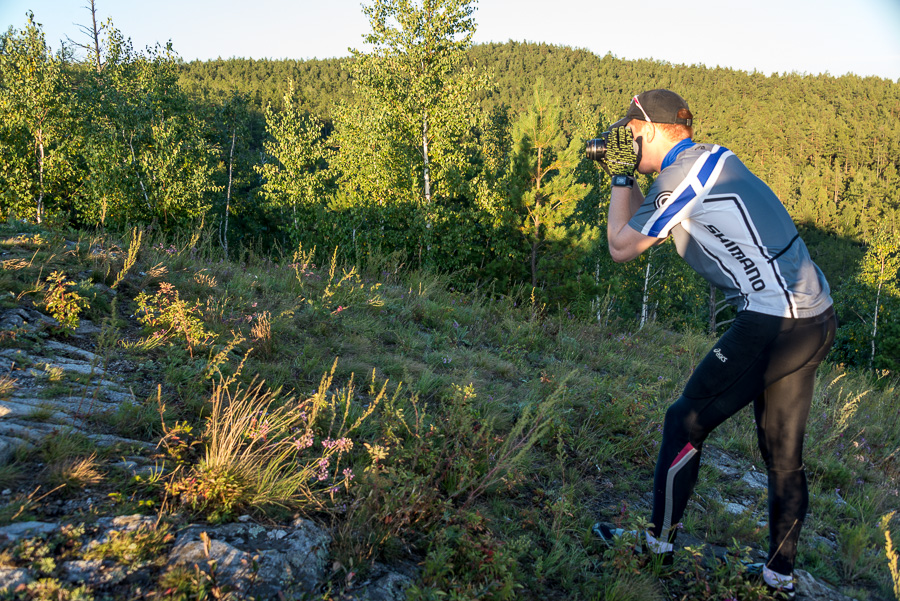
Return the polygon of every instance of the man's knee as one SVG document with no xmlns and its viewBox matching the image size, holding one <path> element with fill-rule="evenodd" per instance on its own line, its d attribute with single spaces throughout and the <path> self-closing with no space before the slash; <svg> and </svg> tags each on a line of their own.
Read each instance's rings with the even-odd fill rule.
<svg viewBox="0 0 900 601">
<path fill-rule="evenodd" d="M 697 422 L 697 414 L 696 410 L 693 406 L 693 402 L 689 398 L 682 396 L 667 409 L 664 424 L 664 434 L 688 441 L 697 446 L 705 439 L 705 435 L 698 433 Z"/>
</svg>

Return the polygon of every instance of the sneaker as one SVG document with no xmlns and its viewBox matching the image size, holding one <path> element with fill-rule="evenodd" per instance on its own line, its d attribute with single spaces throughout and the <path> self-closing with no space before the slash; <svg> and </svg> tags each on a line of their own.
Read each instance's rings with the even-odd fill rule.
<svg viewBox="0 0 900 601">
<path fill-rule="evenodd" d="M 599 522 L 593 525 L 592 530 L 593 534 L 609 545 L 613 545 L 617 539 L 625 538 L 634 542 L 634 553 L 642 555 L 646 554 L 655 560 L 659 560 L 662 566 L 673 566 L 674 556 L 672 544 L 659 541 L 647 532 L 641 533 L 635 530 L 626 530 L 616 527 L 613 523 Z"/>
<path fill-rule="evenodd" d="M 766 586 L 772 598 L 778 601 L 787 601 L 795 598 L 795 591 L 792 577 L 779 574 L 771 570 L 763 563 L 744 563 L 747 569 L 746 573 L 751 580 L 762 581 Z"/>
</svg>

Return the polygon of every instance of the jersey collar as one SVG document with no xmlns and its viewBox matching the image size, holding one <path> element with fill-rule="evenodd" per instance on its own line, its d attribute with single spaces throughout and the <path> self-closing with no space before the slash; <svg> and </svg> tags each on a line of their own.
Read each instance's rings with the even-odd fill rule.
<svg viewBox="0 0 900 601">
<path fill-rule="evenodd" d="M 661 170 L 663 170 L 673 163 L 681 152 L 695 145 L 695 142 L 688 138 L 682 140 L 669 151 L 664 158 L 661 165 Z"/>
</svg>

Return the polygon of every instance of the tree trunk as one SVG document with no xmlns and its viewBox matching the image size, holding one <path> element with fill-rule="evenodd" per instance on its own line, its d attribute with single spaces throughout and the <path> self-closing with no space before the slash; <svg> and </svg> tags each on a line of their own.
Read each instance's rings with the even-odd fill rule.
<svg viewBox="0 0 900 601">
<path fill-rule="evenodd" d="M 651 280 L 651 266 L 652 252 L 648 254 L 645 272 L 644 285 L 642 298 L 641 319 L 640 317 L 639 329 L 643 327 L 649 318 L 649 291 Z"/>
<path fill-rule="evenodd" d="M 95 59 L 95 64 L 97 73 L 100 74 L 102 70 L 101 55 L 99 43 L 99 30 L 97 26 L 95 0 L 90 0 L 90 8 L 92 19 L 92 30 L 94 43 Z"/>
<path fill-rule="evenodd" d="M 710 288 L 709 305 L 709 322 L 708 326 L 709 330 L 709 334 L 714 335 L 716 332 L 717 304 L 716 299 L 716 288 L 710 283 L 709 290 Z"/>
<path fill-rule="evenodd" d="M 224 214 L 224 226 L 222 234 L 222 242 L 226 257 L 228 256 L 228 231 L 231 193 L 232 185 L 233 159 L 236 137 L 236 124 L 233 129 L 228 171 L 228 181 L 226 195 L 226 204 Z"/>
<path fill-rule="evenodd" d="M 426 201 L 429 205 L 431 202 L 431 193 L 430 170 L 428 138 L 428 124 L 427 113 L 423 118 L 423 129 L 422 138 L 424 167 L 424 188 Z"/>
<path fill-rule="evenodd" d="M 38 148 L 38 154 L 39 190 L 36 211 L 36 221 L 39 225 L 42 221 L 43 211 L 44 183 L 44 176 L 43 178 L 45 157 L 42 129 L 39 128 L 36 133 L 36 140 Z"/>
<path fill-rule="evenodd" d="M 131 152 L 132 162 L 132 166 L 134 166 L 137 172 L 138 167 L 135 152 L 133 147 L 132 138 L 126 138 L 124 128 L 123 131 L 123 138 L 128 144 Z M 142 180 L 138 172 L 138 180 L 146 203 L 148 208 L 152 211 L 152 206 L 149 201 L 147 194 L 146 189 Z"/>
<path fill-rule="evenodd" d="M 885 259 L 883 256 L 880 263 L 880 268 L 877 291 L 876 294 L 874 315 L 873 320 L 873 326 L 871 338 L 871 351 L 869 363 L 869 370 L 873 369 L 876 349 L 875 348 L 875 343 L 877 334 L 880 296 L 884 280 Z"/>
</svg>

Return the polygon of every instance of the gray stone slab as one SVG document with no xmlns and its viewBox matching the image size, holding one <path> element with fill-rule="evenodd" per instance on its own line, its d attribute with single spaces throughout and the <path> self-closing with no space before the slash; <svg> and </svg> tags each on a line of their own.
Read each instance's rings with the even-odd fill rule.
<svg viewBox="0 0 900 601">
<path fill-rule="evenodd" d="M 57 341 L 50 340 L 45 342 L 45 347 L 60 353 L 65 353 L 91 361 L 100 360 L 99 356 L 91 352 L 72 345 L 65 344 Z"/>
<path fill-rule="evenodd" d="M 29 570 L 20 568 L 0 568 L 0 593 L 6 593 L 14 591 L 20 586 L 29 584 L 34 580 Z"/>
<path fill-rule="evenodd" d="M 0 528 L 0 537 L 5 537 L 9 540 L 16 541 L 24 538 L 28 538 L 51 533 L 59 528 L 59 524 L 34 521 L 16 523 Z"/>
</svg>

